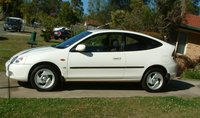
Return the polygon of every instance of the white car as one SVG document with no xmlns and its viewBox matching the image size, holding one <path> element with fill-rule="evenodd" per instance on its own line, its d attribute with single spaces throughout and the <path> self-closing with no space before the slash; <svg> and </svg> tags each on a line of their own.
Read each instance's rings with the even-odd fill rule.
<svg viewBox="0 0 200 118">
<path fill-rule="evenodd" d="M 9 60 L 6 63 L 6 75 L 13 79 L 18 81 L 29 82 L 35 88 L 40 91 L 50 91 L 55 89 L 63 79 L 66 81 L 98 81 L 109 82 L 141 82 L 143 88 L 150 92 L 155 92 L 163 90 L 168 81 L 172 78 L 176 76 L 176 63 L 173 57 L 173 54 L 175 47 L 167 43 L 160 40 L 147 35 L 135 32 L 120 30 L 92 30 L 90 31 L 86 31 L 79 34 L 54 47 L 43 47 L 30 49 L 22 51 L 15 55 Z"/>
</svg>

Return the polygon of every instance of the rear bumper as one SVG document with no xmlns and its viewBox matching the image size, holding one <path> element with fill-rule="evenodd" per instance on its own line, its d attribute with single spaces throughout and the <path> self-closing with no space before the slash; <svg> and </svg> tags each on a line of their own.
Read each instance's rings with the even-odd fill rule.
<svg viewBox="0 0 200 118">
<path fill-rule="evenodd" d="M 165 66 L 167 71 L 167 73 L 166 77 L 168 81 L 174 79 L 177 75 L 177 65 L 176 61 L 172 60 L 172 62 L 171 60 L 169 64 L 168 62 Z"/>
</svg>

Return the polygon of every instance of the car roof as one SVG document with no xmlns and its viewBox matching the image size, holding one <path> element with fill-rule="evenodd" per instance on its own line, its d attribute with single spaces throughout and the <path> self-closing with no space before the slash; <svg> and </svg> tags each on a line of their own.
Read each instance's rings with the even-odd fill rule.
<svg viewBox="0 0 200 118">
<path fill-rule="evenodd" d="M 22 20 L 22 18 L 14 17 L 6 17 L 10 19 Z"/>
</svg>

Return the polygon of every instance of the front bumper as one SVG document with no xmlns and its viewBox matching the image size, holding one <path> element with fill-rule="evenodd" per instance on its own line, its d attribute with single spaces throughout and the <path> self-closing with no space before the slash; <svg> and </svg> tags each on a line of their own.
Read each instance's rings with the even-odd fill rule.
<svg viewBox="0 0 200 118">
<path fill-rule="evenodd" d="M 21 27 L 13 26 L 8 26 L 4 29 L 11 30 L 19 30 L 20 28 Z"/>
<path fill-rule="evenodd" d="M 31 68 L 31 65 L 21 64 L 10 64 L 10 61 L 7 61 L 5 65 L 6 67 L 6 76 L 10 78 L 18 81 L 22 81 L 27 82 L 28 80 L 28 75 Z"/>
</svg>

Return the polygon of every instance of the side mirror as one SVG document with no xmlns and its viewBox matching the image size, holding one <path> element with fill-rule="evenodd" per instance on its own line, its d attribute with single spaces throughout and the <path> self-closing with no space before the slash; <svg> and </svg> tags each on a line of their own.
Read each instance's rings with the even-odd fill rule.
<svg viewBox="0 0 200 118">
<path fill-rule="evenodd" d="M 81 52 L 85 50 L 86 46 L 84 44 L 80 44 L 74 49 L 77 51 Z"/>
</svg>

